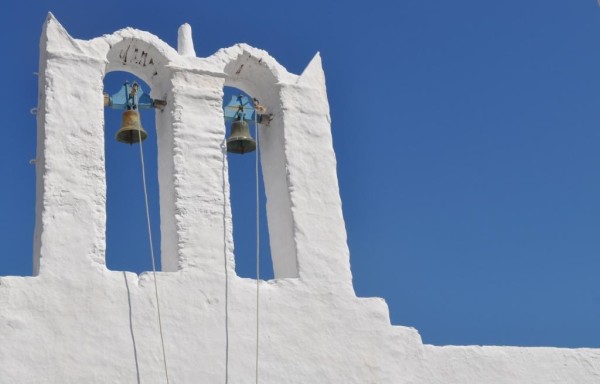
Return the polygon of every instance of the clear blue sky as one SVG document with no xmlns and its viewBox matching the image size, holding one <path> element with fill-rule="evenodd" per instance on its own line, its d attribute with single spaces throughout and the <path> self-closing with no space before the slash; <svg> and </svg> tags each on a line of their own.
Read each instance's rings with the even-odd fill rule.
<svg viewBox="0 0 600 384">
<path fill-rule="evenodd" d="M 129 26 L 152 32 L 174 47 L 180 23 L 191 23 L 197 55 L 206 56 L 241 41 L 266 50 L 292 73 L 300 73 L 317 50 L 321 52 L 326 74 L 339 179 L 350 248 L 355 290 L 359 296 L 378 296 L 387 299 L 393 324 L 415 326 L 428 344 L 487 344 L 580 347 L 600 347 L 600 8 L 595 0 L 567 1 L 517 0 L 495 1 L 476 0 L 302 1 L 189 2 L 41 1 L 28 0 L 4 4 L 0 19 L 0 41 L 4 50 L 0 64 L 4 78 L 2 83 L 3 131 L 0 142 L 0 245 L 0 275 L 30 275 L 31 270 L 35 185 L 34 167 L 27 162 L 35 156 L 35 117 L 28 112 L 37 102 L 38 43 L 46 13 L 51 10 L 73 37 L 88 39 Z M 112 142 L 120 114 L 107 111 L 108 231 L 108 266 L 137 270 L 148 257 L 136 149 Z M 254 216 L 234 206 L 240 213 L 236 221 L 239 274 L 252 275 Z M 236 170 L 234 204 L 241 206 L 253 189 L 252 155 L 231 161 Z M 150 136 L 147 148 L 152 157 L 153 125 L 151 113 L 142 117 Z M 108 88 L 131 76 L 112 74 L 105 79 Z M 130 164 L 117 173 L 115 164 Z M 150 175 L 151 191 L 157 176 Z"/>
</svg>

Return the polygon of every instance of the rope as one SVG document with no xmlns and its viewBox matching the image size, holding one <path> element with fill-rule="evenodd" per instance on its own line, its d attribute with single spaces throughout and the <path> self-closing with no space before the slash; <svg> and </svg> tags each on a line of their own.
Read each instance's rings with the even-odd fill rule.
<svg viewBox="0 0 600 384">
<path fill-rule="evenodd" d="M 259 296 L 260 270 L 260 233 L 259 186 L 259 156 L 260 152 L 259 147 L 259 130 L 257 114 L 256 112 L 255 115 L 256 150 L 255 173 L 256 181 L 255 179 L 256 191 L 256 352 L 255 375 L 255 382 L 258 384 L 259 378 L 259 302 L 260 294 Z"/>
<path fill-rule="evenodd" d="M 227 143 L 225 139 L 222 145 L 223 157 L 223 166 L 222 170 L 223 184 L 223 237 L 224 265 L 225 287 L 225 384 L 229 384 L 229 317 L 228 313 L 229 303 L 229 278 L 227 254 L 227 224 L 226 220 L 227 216 L 227 192 L 225 188 L 226 182 L 226 165 Z"/>
<path fill-rule="evenodd" d="M 166 383 L 169 384 L 169 379 L 163 332 L 162 327 L 161 315 L 159 301 L 158 285 L 157 281 L 154 252 L 150 219 L 148 198 L 144 158 L 141 131 L 138 129 L 138 135 L 140 147 L 140 155 L 142 171 L 143 189 L 144 193 L 147 223 L 152 266 L 154 282 L 158 321 L 161 343 Z"/>
</svg>

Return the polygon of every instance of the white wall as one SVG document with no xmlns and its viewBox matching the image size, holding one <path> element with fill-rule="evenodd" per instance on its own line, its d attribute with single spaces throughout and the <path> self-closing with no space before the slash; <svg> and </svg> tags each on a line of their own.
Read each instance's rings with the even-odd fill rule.
<svg viewBox="0 0 600 384">
<path fill-rule="evenodd" d="M 105 73 L 114 69 L 130 71 L 151 85 L 153 97 L 167 100 L 167 109 L 157 112 L 163 272 L 157 273 L 170 383 L 251 383 L 255 375 L 256 281 L 235 276 L 229 194 L 221 102 L 224 84 L 235 86 L 255 96 L 275 114 L 270 128 L 261 128 L 262 160 L 268 203 L 268 218 L 276 280 L 260 282 L 260 340 L 259 373 L 261 383 L 600 383 L 600 350 L 578 349 L 494 347 L 437 347 L 423 344 L 416 329 L 390 325 L 387 306 L 380 298 L 356 298 L 353 289 L 332 144 L 325 80 L 318 54 L 300 76 L 290 74 L 265 52 L 242 44 L 223 50 L 208 58 L 196 58 L 188 25 L 180 30 L 179 53 L 149 33 L 128 29 L 88 41 L 74 40 L 50 14 L 41 38 L 37 171 L 37 213 L 34 254 L 36 277 L 0 277 L 0 383 L 165 383 L 152 275 L 110 271 L 105 267 L 105 183 L 102 82 Z M 70 108 L 73 98 L 87 107 L 74 116 Z"/>
</svg>

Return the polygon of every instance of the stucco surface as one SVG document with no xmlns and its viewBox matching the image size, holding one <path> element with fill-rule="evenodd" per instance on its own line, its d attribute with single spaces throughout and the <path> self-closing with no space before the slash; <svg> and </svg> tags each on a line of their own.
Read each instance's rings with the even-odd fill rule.
<svg viewBox="0 0 600 384">
<path fill-rule="evenodd" d="M 251 383 L 255 375 L 256 281 L 235 275 L 225 137 L 221 105 L 224 85 L 233 85 L 258 98 L 275 116 L 270 126 L 260 128 L 264 177 L 275 280 L 260 282 L 260 315 L 259 374 L 261 383 L 600 383 L 600 349 L 575 349 L 424 345 L 416 329 L 390 325 L 387 306 L 381 298 L 357 298 L 353 290 L 330 128 L 329 110 L 320 56 L 316 55 L 301 75 L 290 74 L 264 51 L 244 45 L 224 49 L 207 58 L 196 58 L 189 26 L 181 26 L 178 51 L 147 32 L 126 29 L 88 41 L 72 39 L 51 14 L 42 30 L 39 79 L 36 220 L 34 253 L 35 277 L 0 277 L 0 383 L 165 383 L 152 275 L 113 271 L 105 267 L 106 184 L 105 180 L 102 81 L 108 70 L 128 70 L 151 85 L 153 97 L 167 100 L 167 108 L 156 112 L 159 167 L 163 272 L 157 273 L 170 383 Z M 75 103 L 88 106 L 75 116 L 70 109 Z"/>
</svg>

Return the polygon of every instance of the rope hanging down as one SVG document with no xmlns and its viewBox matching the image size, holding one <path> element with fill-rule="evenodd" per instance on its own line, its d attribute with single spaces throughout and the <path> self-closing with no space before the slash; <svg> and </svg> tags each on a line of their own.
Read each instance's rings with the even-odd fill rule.
<svg viewBox="0 0 600 384">
<path fill-rule="evenodd" d="M 169 384 L 169 378 L 168 374 L 167 363 L 164 340 L 162 326 L 157 279 L 153 244 L 149 208 L 145 168 L 141 131 L 138 130 L 140 149 L 140 154 L 142 173 L 143 189 L 145 201 L 146 215 L 150 250 L 154 283 L 158 322 L 161 344 L 166 383 Z"/>
<path fill-rule="evenodd" d="M 260 200 L 259 189 L 259 164 L 260 146 L 259 144 L 260 140 L 257 113 L 255 113 L 255 123 L 256 145 L 255 172 L 256 200 L 256 351 L 255 374 L 255 382 L 258 384 L 259 373 L 259 309 L 260 297 L 259 293 L 260 277 L 260 214 L 259 204 Z"/>
</svg>

